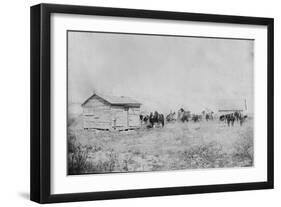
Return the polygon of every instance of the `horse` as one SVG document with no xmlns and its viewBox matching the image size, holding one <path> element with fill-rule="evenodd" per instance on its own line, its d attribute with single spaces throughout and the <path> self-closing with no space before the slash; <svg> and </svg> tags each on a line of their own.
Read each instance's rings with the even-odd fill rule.
<svg viewBox="0 0 281 207">
<path fill-rule="evenodd" d="M 227 124 L 229 127 L 231 123 L 231 126 L 233 126 L 235 121 L 235 117 L 233 113 L 231 114 L 227 114 L 226 116 Z"/>
<path fill-rule="evenodd" d="M 210 118 L 210 115 L 208 114 L 206 114 L 205 118 L 207 122 Z"/>
<path fill-rule="evenodd" d="M 221 121 L 225 121 L 226 119 L 226 115 L 222 115 L 220 116 L 219 117 L 220 122 Z"/>
<path fill-rule="evenodd" d="M 195 122 L 197 122 L 201 120 L 202 120 L 202 116 L 201 115 L 193 114 L 191 119 Z"/>
<path fill-rule="evenodd" d="M 238 121 L 239 121 L 242 116 L 241 112 L 237 111 L 234 112 L 234 116 L 237 122 Z"/>
<path fill-rule="evenodd" d="M 166 121 L 169 122 L 171 122 L 176 121 L 176 117 L 175 119 L 176 113 L 174 112 L 172 113 L 171 111 L 170 114 L 169 113 L 166 117 Z"/>
<path fill-rule="evenodd" d="M 149 116 L 148 120 L 150 124 L 149 123 L 148 127 L 152 127 L 153 129 L 154 121 L 154 116 L 152 112 L 151 112 Z"/>
<path fill-rule="evenodd" d="M 206 121 L 212 120 L 215 118 L 213 116 L 214 112 L 212 111 L 208 113 L 205 113 L 205 117 Z"/>
<path fill-rule="evenodd" d="M 161 124 L 162 127 L 164 127 L 165 123 L 165 119 L 163 114 L 159 113 L 156 110 L 153 115 L 152 111 L 149 116 L 149 121 L 151 125 L 152 128 L 154 128 L 154 126 Z"/>
<path fill-rule="evenodd" d="M 163 128 L 165 124 L 165 122 L 164 124 L 165 120 L 164 115 L 163 114 L 159 114 L 158 117 L 158 122 L 160 122 L 162 126 Z"/>
<path fill-rule="evenodd" d="M 248 117 L 247 115 L 243 115 L 245 116 L 241 115 L 239 118 L 240 124 L 240 126 L 242 126 L 244 122 L 245 122 Z"/>
<path fill-rule="evenodd" d="M 178 119 L 176 120 L 183 122 L 188 122 L 191 115 L 190 116 L 190 111 L 185 111 L 182 107 L 178 112 Z"/>
</svg>

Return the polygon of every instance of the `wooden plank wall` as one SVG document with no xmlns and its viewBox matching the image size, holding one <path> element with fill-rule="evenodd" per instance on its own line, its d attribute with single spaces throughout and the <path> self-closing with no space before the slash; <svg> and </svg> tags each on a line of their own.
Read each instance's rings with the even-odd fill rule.
<svg viewBox="0 0 281 207">
<path fill-rule="evenodd" d="M 136 108 L 129 108 L 128 112 L 128 116 L 129 126 L 131 128 L 139 128 L 141 126 L 140 119 L 139 114 L 140 116 L 140 108 L 134 107 Z"/>
<path fill-rule="evenodd" d="M 123 106 L 111 106 L 112 127 L 118 129 L 127 129 L 128 127 L 128 117 L 127 113 L 128 113 Z"/>
<path fill-rule="evenodd" d="M 109 104 L 102 100 L 96 97 L 94 97 L 88 101 L 84 106 L 83 108 L 84 122 L 84 128 L 89 128 L 106 129 L 110 129 L 111 127 L 111 113 L 110 104 Z"/>
<path fill-rule="evenodd" d="M 111 129 L 122 130 L 132 128 L 140 128 L 140 121 L 139 117 L 140 113 L 140 108 L 136 107 L 113 106 L 98 97 L 94 96 L 83 106 L 83 118 L 84 116 L 83 122 L 84 128 L 91 129 Z"/>
</svg>

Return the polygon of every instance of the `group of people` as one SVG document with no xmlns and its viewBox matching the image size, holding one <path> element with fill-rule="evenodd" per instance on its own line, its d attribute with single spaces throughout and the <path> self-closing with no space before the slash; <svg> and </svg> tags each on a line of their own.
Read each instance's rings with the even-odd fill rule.
<svg viewBox="0 0 281 207">
<path fill-rule="evenodd" d="M 158 112 L 159 111 L 150 112 L 150 114 L 146 115 L 141 114 L 140 117 L 141 123 L 146 125 L 149 128 L 160 127 L 164 127 L 166 121 L 167 122 L 169 123 L 179 121 L 177 122 L 182 122 L 182 123 L 191 121 L 195 122 L 199 122 L 205 119 L 206 121 L 210 121 L 214 120 L 215 116 L 213 111 L 208 112 L 204 111 L 203 110 L 201 114 L 193 114 L 189 111 L 187 111 L 182 108 L 180 109 L 179 109 L 177 113 L 171 111 L 165 118 L 163 114 Z M 240 124 L 242 126 L 246 119 L 247 119 L 247 115 L 243 115 L 240 111 L 235 111 L 235 112 L 222 115 L 219 118 L 220 121 L 222 121 L 226 122 L 228 126 L 234 126 L 235 121 L 236 122 Z"/>
<path fill-rule="evenodd" d="M 219 117 L 220 121 L 222 121 L 226 122 L 228 126 L 234 126 L 235 121 L 240 124 L 241 127 L 247 118 L 247 115 L 243 115 L 240 111 L 235 111 L 234 113 L 230 113 L 228 114 L 222 115 Z"/>
<path fill-rule="evenodd" d="M 171 119 L 171 115 L 174 115 L 175 118 L 175 112 L 171 113 L 167 116 L 167 120 L 168 122 L 172 120 L 172 121 L 176 121 L 177 120 L 183 122 L 187 122 L 191 120 L 191 121 L 198 122 L 203 120 L 204 118 L 206 121 L 213 120 L 214 118 L 214 112 L 212 111 L 208 112 L 204 111 L 203 110 L 201 114 L 197 114 L 193 113 L 193 114 L 189 111 L 187 111 L 182 108 L 178 111 L 178 113 L 177 118 Z"/>
<path fill-rule="evenodd" d="M 149 128 L 154 128 L 155 126 L 159 126 L 164 127 L 165 123 L 165 119 L 163 114 L 156 111 L 154 113 L 152 112 L 148 115 L 142 115 L 141 113 L 140 118 L 140 119 L 142 123 L 147 124 L 145 125 Z"/>
<path fill-rule="evenodd" d="M 159 126 L 164 128 L 165 122 L 171 123 L 169 122 L 177 122 L 175 121 L 182 122 L 187 122 L 191 121 L 198 122 L 204 119 L 207 121 L 212 120 L 213 120 L 213 113 L 215 112 L 210 112 L 208 113 L 204 111 L 200 114 L 191 114 L 191 112 L 183 109 L 184 108 L 180 108 L 177 113 L 171 111 L 166 117 L 161 113 L 157 112 L 159 111 L 150 112 L 150 114 L 144 115 L 146 114 L 141 114 L 140 116 L 140 120 L 142 124 L 144 124 L 149 128 L 153 128 Z"/>
</svg>

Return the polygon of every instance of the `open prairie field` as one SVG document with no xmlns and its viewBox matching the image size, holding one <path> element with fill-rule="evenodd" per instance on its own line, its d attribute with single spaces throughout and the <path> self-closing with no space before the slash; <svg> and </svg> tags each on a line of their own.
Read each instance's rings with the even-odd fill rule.
<svg viewBox="0 0 281 207">
<path fill-rule="evenodd" d="M 116 132 L 92 130 L 83 130 L 81 120 L 78 116 L 68 127 L 68 173 L 73 174 L 96 173 L 121 172 L 152 171 L 190 169 L 215 168 L 248 167 L 253 166 L 254 161 L 253 156 L 253 120 L 249 119 L 241 126 L 236 122 L 233 127 L 228 127 L 226 123 L 216 120 L 212 121 L 208 121 L 181 123 L 172 123 L 166 124 L 164 128 L 155 128 L 149 129 L 143 128 L 136 130 Z"/>
</svg>

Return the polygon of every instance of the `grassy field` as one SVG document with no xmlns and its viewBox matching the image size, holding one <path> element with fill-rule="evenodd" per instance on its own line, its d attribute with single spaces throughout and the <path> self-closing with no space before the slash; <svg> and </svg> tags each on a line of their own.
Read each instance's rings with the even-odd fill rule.
<svg viewBox="0 0 281 207">
<path fill-rule="evenodd" d="M 166 124 L 164 128 L 158 128 L 148 129 L 144 128 L 137 130 L 118 132 L 113 132 L 93 130 L 83 130 L 81 126 L 81 119 L 77 118 L 69 124 L 68 131 L 68 174 L 120 172 L 148 171 L 212 168 L 246 167 L 253 166 L 253 123 L 252 119 L 247 120 L 243 126 L 236 124 L 232 127 L 228 127 L 225 123 L 214 120 L 208 122 L 204 121 L 197 123 L 192 122 L 184 123 L 176 123 Z"/>
</svg>

